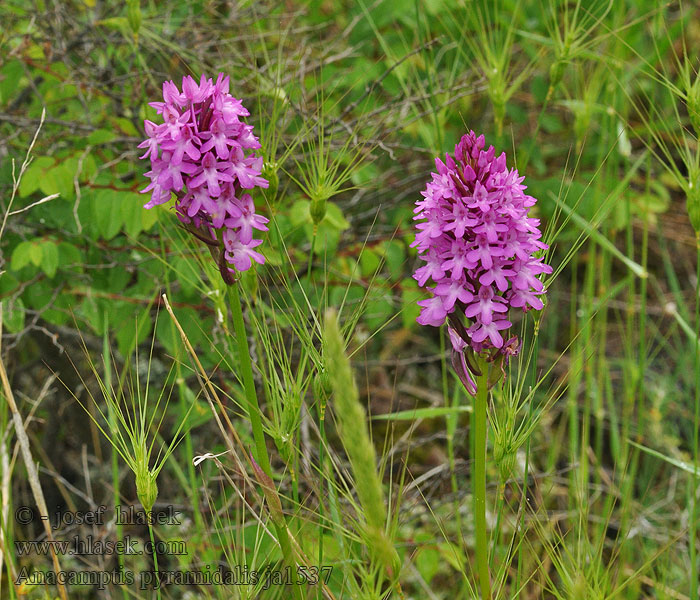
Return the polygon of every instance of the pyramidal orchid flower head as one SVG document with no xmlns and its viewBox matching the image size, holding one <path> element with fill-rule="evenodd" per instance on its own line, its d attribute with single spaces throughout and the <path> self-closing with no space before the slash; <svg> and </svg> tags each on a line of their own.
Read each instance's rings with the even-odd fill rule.
<svg viewBox="0 0 700 600">
<path fill-rule="evenodd" d="M 146 173 L 151 182 L 140 192 L 152 194 L 145 207 L 149 209 L 174 199 L 177 216 L 193 234 L 208 244 L 218 264 L 224 280 L 231 284 L 234 272 L 250 269 L 253 262 L 264 263 L 264 256 L 253 249 L 263 242 L 253 237 L 256 231 L 267 231 L 267 218 L 256 213 L 250 191 L 257 187 L 268 188 L 268 181 L 261 176 L 264 161 L 254 153 L 261 146 L 251 127 L 239 119 L 250 115 L 240 101 L 229 93 L 229 77 L 220 72 L 215 82 L 203 75 L 198 82 L 190 76 L 183 77 L 181 89 L 172 81 L 163 82 L 163 101 L 149 103 L 162 118 L 162 123 L 143 121 L 147 138 L 138 147 L 146 150 L 140 159 L 149 159 L 151 167 Z"/>
<path fill-rule="evenodd" d="M 444 162 L 436 158 L 436 169 L 415 207 L 416 232 L 414 244 L 424 264 L 415 271 L 414 278 L 431 293 L 430 298 L 418 302 L 422 309 L 417 321 L 423 325 L 440 326 L 447 321 L 454 354 L 453 363 L 466 388 L 471 391 L 477 389 L 469 372 L 479 374 L 474 366 L 467 368 L 473 353 L 487 355 L 487 360 L 506 359 L 518 352 L 518 339 L 507 334 L 512 324 L 508 317 L 511 309 L 542 310 L 545 289 L 538 276 L 553 272 L 536 254 L 549 247 L 542 242 L 538 219 L 528 216 L 528 210 L 537 200 L 524 193 L 523 177 L 514 169 L 507 168 L 505 152 L 496 157 L 494 146 L 485 149 L 485 139 L 471 131 L 456 144 L 453 157 L 447 154 Z"/>
</svg>

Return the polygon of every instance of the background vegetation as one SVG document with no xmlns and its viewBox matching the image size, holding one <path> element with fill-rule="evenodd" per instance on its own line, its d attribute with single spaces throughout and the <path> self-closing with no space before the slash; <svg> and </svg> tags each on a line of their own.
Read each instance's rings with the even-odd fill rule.
<svg viewBox="0 0 700 600">
<path fill-rule="evenodd" d="M 145 427 L 133 450 L 152 447 L 150 469 L 159 464 L 157 512 L 172 504 L 185 515 L 181 526 L 155 525 L 156 540 L 185 540 L 186 554 L 159 556 L 163 571 L 263 568 L 283 559 L 273 524 L 286 523 L 298 563 L 333 567 L 328 582 L 298 589 L 305 598 L 476 598 L 468 398 L 451 371 L 444 331 L 417 326 L 419 290 L 413 278 L 412 210 L 438 155 L 445 154 L 469 128 L 483 134 L 525 177 L 552 250 L 547 261 L 555 267 L 544 312 L 518 322 L 524 349 L 490 404 L 488 487 L 491 574 L 496 598 L 671 599 L 698 598 L 698 432 L 700 423 L 699 306 L 700 153 L 699 10 L 693 3 L 645 1 L 459 1 L 359 0 L 355 2 L 98 1 L 8 0 L 0 7 L 0 144 L 2 359 L 7 378 L 0 410 L 2 597 L 56 598 L 58 587 L 12 583 L 20 572 L 53 569 L 49 556 L 20 555 L 14 541 L 44 539 L 42 522 L 17 523 L 14 510 L 33 503 L 32 470 L 22 458 L 21 430 L 25 432 L 50 514 L 138 503 L 134 478 L 115 440 L 134 409 Z M 231 92 L 248 106 L 272 185 L 255 202 L 272 223 L 263 247 L 268 263 L 243 277 L 244 313 L 274 480 L 245 461 L 253 445 L 229 296 L 205 247 L 182 230 L 168 205 L 144 211 L 145 165 L 137 148 L 163 80 L 221 72 L 231 75 Z M 287 598 L 290 587 L 167 584 L 160 593 L 168 598 Z M 58 556 L 66 571 L 151 570 L 151 555 Z M 62 526 L 54 538 L 133 536 L 142 548 L 149 528 L 106 520 L 102 526 Z M 70 597 L 152 597 L 136 583 L 128 588 L 71 586 Z M 373 452 L 353 432 L 358 401 L 366 412 Z M 357 385 L 338 386 L 347 358 L 334 335 L 343 335 Z M 329 306 L 340 312 L 341 333 L 323 316 Z"/>
</svg>

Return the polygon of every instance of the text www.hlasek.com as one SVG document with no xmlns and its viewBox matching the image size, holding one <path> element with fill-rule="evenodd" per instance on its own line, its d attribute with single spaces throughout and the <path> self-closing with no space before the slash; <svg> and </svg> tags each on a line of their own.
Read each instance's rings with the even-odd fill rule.
<svg viewBox="0 0 700 600">
<path fill-rule="evenodd" d="M 181 540 L 157 541 L 153 544 L 150 540 L 140 543 L 138 539 L 127 536 L 119 541 L 94 539 L 91 535 L 84 538 L 76 536 L 71 540 L 33 540 L 15 541 L 15 548 L 18 556 L 40 555 L 44 556 L 49 555 L 52 551 L 59 555 L 129 555 L 152 554 L 155 550 L 158 554 L 177 555 L 187 555 L 186 542 Z"/>
</svg>

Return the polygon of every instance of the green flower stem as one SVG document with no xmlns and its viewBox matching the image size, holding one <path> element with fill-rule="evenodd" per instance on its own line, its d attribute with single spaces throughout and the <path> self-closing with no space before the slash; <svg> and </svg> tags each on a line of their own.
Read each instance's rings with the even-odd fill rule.
<svg viewBox="0 0 700 600">
<path fill-rule="evenodd" d="M 252 428 L 256 449 L 254 455 L 257 463 L 272 482 L 272 472 L 262 424 L 261 414 L 255 388 L 250 352 L 243 319 L 242 304 L 239 289 L 240 282 L 236 282 L 228 287 L 230 295 L 232 315 L 241 369 L 243 377 L 244 388 L 248 406 L 248 413 Z M 285 563 L 295 572 L 296 564 L 286 522 L 279 522 L 276 517 L 273 522 Z M 303 598 L 300 586 L 292 586 L 296 598 Z"/>
<path fill-rule="evenodd" d="M 236 282 L 228 287 L 230 293 L 232 314 L 235 334 L 238 347 L 238 351 L 246 398 L 249 418 L 252 426 L 254 440 L 256 449 L 255 454 L 255 459 L 267 476 L 272 478 L 271 468 L 264 435 L 259 405 L 256 393 L 248 343 L 243 316 L 239 287 L 240 283 Z"/>
<path fill-rule="evenodd" d="M 472 426 L 474 461 L 472 492 L 475 527 L 477 569 L 479 576 L 482 600 L 492 600 L 488 560 L 488 539 L 486 521 L 486 484 L 487 428 L 488 376 L 488 366 L 484 361 L 480 361 L 479 367 L 482 373 L 477 379 L 477 393 L 474 399 L 474 409 L 472 413 Z"/>
<path fill-rule="evenodd" d="M 694 417 L 693 454 L 695 468 L 692 477 L 692 487 L 690 491 L 691 504 L 690 509 L 689 543 L 691 568 L 690 575 L 689 598 L 698 598 L 698 570 L 696 541 L 699 515 L 696 497 L 696 492 L 698 485 L 698 467 L 700 455 L 700 434 L 698 430 L 700 426 L 700 357 L 698 352 L 694 352 L 694 358 L 693 362 L 695 377 Z M 696 247 L 697 251 L 696 266 L 696 289 L 700 292 L 700 231 L 696 235 Z M 696 293 L 695 306 L 695 331 L 700 331 L 700 301 Z M 695 339 L 691 342 L 695 345 Z"/>
<path fill-rule="evenodd" d="M 314 251 L 315 245 L 318 230 L 318 226 L 315 222 L 313 225 L 313 232 L 310 247 L 308 259 L 307 272 L 307 278 L 310 278 L 312 269 Z"/>
</svg>

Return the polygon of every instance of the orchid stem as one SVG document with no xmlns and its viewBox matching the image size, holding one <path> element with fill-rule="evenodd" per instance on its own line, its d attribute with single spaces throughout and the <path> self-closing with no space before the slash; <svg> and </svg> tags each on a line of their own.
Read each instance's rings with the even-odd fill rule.
<svg viewBox="0 0 700 600">
<path fill-rule="evenodd" d="M 240 282 L 236 282 L 228 287 L 231 295 L 231 308 L 240 364 L 247 403 L 248 415 L 251 423 L 256 450 L 255 459 L 267 476 L 272 477 L 271 468 L 264 435 L 259 405 L 256 392 L 248 343 L 243 316 L 241 299 L 239 289 Z"/>
<path fill-rule="evenodd" d="M 474 461 L 472 492 L 475 529 L 477 570 L 479 575 L 482 600 L 488 600 L 492 599 L 488 559 L 488 541 L 486 519 L 486 469 L 487 447 L 487 413 L 488 391 L 488 365 L 481 360 L 479 365 L 482 374 L 477 377 L 477 392 L 474 398 L 474 409 L 472 413 L 472 426 Z"/>
<path fill-rule="evenodd" d="M 235 334 L 238 347 L 238 351 L 249 417 L 251 423 L 256 449 L 254 455 L 257 463 L 272 482 L 273 477 L 262 424 L 261 413 L 256 393 L 248 340 L 246 334 L 239 288 L 240 282 L 236 282 L 228 287 L 230 292 L 231 308 Z M 296 572 L 296 562 L 292 548 L 286 520 L 279 524 L 275 518 L 273 521 L 284 560 L 292 571 Z M 301 600 L 302 594 L 300 586 L 292 585 L 294 597 Z"/>
</svg>

